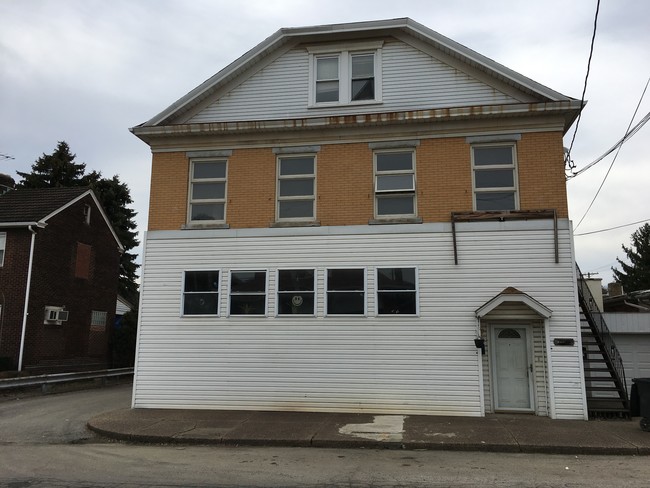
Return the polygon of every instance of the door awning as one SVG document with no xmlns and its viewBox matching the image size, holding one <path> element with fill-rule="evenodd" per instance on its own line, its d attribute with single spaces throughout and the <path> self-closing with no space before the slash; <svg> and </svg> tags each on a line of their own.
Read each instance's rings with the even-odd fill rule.
<svg viewBox="0 0 650 488">
<path fill-rule="evenodd" d="M 477 318 L 482 318 L 500 306 L 505 303 L 515 303 L 524 304 L 543 318 L 548 319 L 552 314 L 551 310 L 527 294 L 518 290 L 513 287 L 509 287 L 488 301 L 474 312 Z"/>
</svg>

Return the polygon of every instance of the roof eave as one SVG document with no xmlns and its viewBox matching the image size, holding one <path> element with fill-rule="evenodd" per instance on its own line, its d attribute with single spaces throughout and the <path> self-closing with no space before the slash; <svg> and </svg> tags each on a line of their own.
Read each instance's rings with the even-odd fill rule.
<svg viewBox="0 0 650 488">
<path fill-rule="evenodd" d="M 41 228 L 44 228 L 48 225 L 44 222 L 40 221 L 27 221 L 23 222 L 0 222 L 0 228 L 20 228 L 34 226 Z"/>
<path fill-rule="evenodd" d="M 307 118 L 217 122 L 169 125 L 161 126 L 139 126 L 132 129 L 133 133 L 148 144 L 156 136 L 195 136 L 213 134 L 242 133 L 260 131 L 280 131 L 356 127 L 410 123 L 429 123 L 480 118 L 520 117 L 534 115 L 552 115 L 564 117 L 564 132 L 567 131 L 579 113 L 580 102 L 576 100 L 528 104 L 519 104 L 457 107 L 393 112 L 314 117 Z"/>
</svg>

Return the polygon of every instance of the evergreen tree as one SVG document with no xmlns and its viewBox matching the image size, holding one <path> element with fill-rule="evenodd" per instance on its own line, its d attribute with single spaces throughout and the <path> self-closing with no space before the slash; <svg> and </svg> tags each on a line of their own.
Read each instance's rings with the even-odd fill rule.
<svg viewBox="0 0 650 488">
<path fill-rule="evenodd" d="M 622 284 L 625 292 L 630 292 L 650 289 L 650 224 L 646 223 L 634 232 L 631 237 L 632 243 L 631 247 L 622 246 L 630 265 L 618 258 L 617 261 L 621 267 L 620 272 L 617 268 L 612 268 L 615 279 Z"/>
<path fill-rule="evenodd" d="M 125 250 L 121 257 L 120 276 L 118 292 L 133 304 L 138 302 L 138 287 L 136 281 L 136 271 L 138 266 L 135 262 L 136 255 L 128 252 L 139 244 L 137 238 L 135 218 L 136 214 L 129 206 L 132 202 L 128 186 L 120 181 L 117 175 L 110 178 L 103 178 L 100 172 L 92 171 L 86 175 L 86 163 L 75 163 L 76 155 L 71 153 L 69 146 L 66 142 L 60 141 L 51 156 L 44 154 L 32 165 L 32 173 L 16 173 L 23 178 L 15 187 L 20 188 L 77 187 L 90 187 L 94 191 Z"/>
<path fill-rule="evenodd" d="M 31 173 L 16 172 L 23 180 L 18 183 L 17 188 L 24 188 L 65 187 L 83 186 L 87 186 L 92 178 L 99 176 L 95 171 L 89 175 L 85 175 L 86 164 L 74 162 L 76 155 L 71 153 L 69 146 L 66 142 L 60 141 L 52 154 L 48 155 L 44 154 L 33 164 Z"/>
<path fill-rule="evenodd" d="M 128 186 L 120 181 L 119 176 L 115 175 L 111 178 L 97 178 L 90 186 L 96 194 L 125 250 L 121 257 L 119 292 L 122 296 L 132 303 L 137 303 L 138 289 L 136 282 L 136 273 L 138 266 L 135 262 L 136 255 L 128 252 L 138 245 L 135 219 L 136 213 L 128 206 L 133 203 Z"/>
</svg>

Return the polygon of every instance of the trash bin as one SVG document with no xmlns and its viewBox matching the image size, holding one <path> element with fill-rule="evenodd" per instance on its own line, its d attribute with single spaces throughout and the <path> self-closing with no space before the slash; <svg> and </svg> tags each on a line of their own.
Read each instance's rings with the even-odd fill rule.
<svg viewBox="0 0 650 488">
<path fill-rule="evenodd" d="M 632 406 L 632 412 L 633 414 L 637 412 L 642 418 L 640 424 L 643 431 L 650 431 L 650 378 L 636 378 L 632 380 L 633 386 L 631 398 Z M 638 406 L 638 410 L 634 407 Z"/>
</svg>

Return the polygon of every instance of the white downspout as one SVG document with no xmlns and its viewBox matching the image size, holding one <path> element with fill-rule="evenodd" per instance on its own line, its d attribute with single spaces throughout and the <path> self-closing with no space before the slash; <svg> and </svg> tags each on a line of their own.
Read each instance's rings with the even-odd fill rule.
<svg viewBox="0 0 650 488">
<path fill-rule="evenodd" d="M 23 318 L 21 336 L 19 358 L 18 367 L 18 371 L 22 371 L 22 366 L 27 322 L 31 280 L 33 261 L 36 231 L 29 224 L 28 229 L 32 233 L 29 258 L 27 279 L 25 296 L 25 300 Z"/>
</svg>

